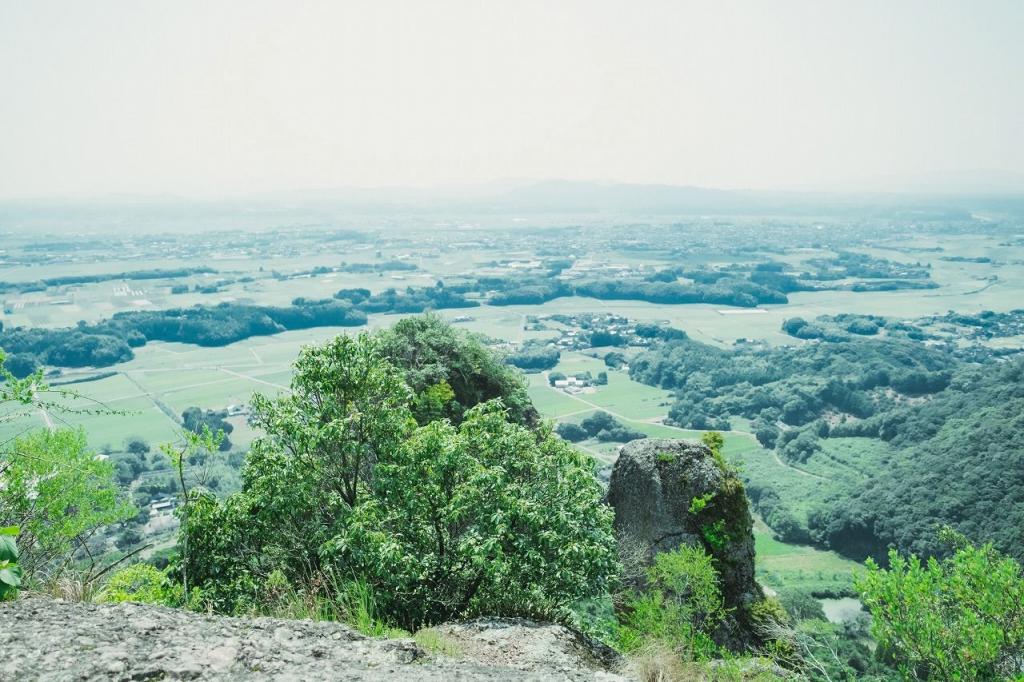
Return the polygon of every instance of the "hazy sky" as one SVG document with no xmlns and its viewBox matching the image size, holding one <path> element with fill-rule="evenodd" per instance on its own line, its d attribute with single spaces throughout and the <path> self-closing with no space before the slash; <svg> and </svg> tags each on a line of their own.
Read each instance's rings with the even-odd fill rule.
<svg viewBox="0 0 1024 682">
<path fill-rule="evenodd" d="M 1024 174 L 1024 0 L 794 2 L 761 0 L 745 2 L 508 0 L 308 1 L 90 1 L 0 0 L 0 197 L 125 193 L 210 195 L 347 186 L 471 183 L 510 178 L 557 178 L 761 188 L 848 187 L 872 178 L 990 170 Z"/>
</svg>

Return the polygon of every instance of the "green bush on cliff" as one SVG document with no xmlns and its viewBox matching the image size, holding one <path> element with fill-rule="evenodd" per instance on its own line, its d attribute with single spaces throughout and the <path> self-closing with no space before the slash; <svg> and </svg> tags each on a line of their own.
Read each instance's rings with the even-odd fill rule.
<svg viewBox="0 0 1024 682">
<path fill-rule="evenodd" d="M 182 603 L 183 593 L 181 586 L 171 581 L 166 573 L 148 564 L 138 563 L 122 569 L 114 573 L 97 596 L 97 601 L 110 603 L 131 602 L 172 606 L 177 606 Z"/>
<path fill-rule="evenodd" d="M 683 546 L 673 551 L 659 553 L 647 571 L 647 589 L 629 596 L 620 618 L 617 644 L 623 651 L 632 652 L 642 650 L 654 641 L 669 648 L 687 660 L 698 660 L 713 657 L 717 649 L 710 635 L 726 616 L 726 612 L 713 559 L 701 546 Z"/>
<path fill-rule="evenodd" d="M 190 539 L 188 574 L 210 606 L 223 611 L 258 609 L 266 596 L 266 579 L 280 570 L 294 587 L 319 598 L 334 599 L 346 583 L 361 581 L 373 592 L 379 618 L 410 629 L 462 616 L 551 614 L 581 598 L 606 592 L 617 571 L 610 511 L 603 505 L 590 460 L 545 429 L 534 431 L 511 421 L 505 404 L 495 399 L 464 412 L 457 427 L 446 420 L 417 426 L 410 409 L 413 396 L 379 339 L 363 335 L 338 338 L 323 346 L 304 348 L 296 364 L 290 394 L 272 400 L 260 397 L 253 400 L 253 422 L 267 433 L 253 444 L 243 471 L 243 490 L 223 501 L 198 495 L 183 531 Z"/>
<path fill-rule="evenodd" d="M 1016 679 L 1024 654 L 1024 577 L 1020 564 L 996 551 L 991 545 L 974 547 L 962 537 L 946 529 L 942 534 L 957 547 L 954 555 L 940 561 L 933 557 L 924 562 L 916 556 L 904 557 L 894 550 L 889 553 L 889 569 L 880 568 L 871 558 L 867 560 L 868 571 L 855 579 L 855 585 L 873 620 L 871 631 L 881 650 L 895 663 L 905 679 L 964 680 Z"/>
</svg>

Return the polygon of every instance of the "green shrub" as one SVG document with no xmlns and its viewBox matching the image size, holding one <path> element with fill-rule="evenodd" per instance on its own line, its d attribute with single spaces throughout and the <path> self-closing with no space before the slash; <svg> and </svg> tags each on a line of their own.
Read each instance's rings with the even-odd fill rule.
<svg viewBox="0 0 1024 682">
<path fill-rule="evenodd" d="M 888 571 L 868 558 L 867 572 L 855 577 L 855 586 L 872 617 L 872 632 L 882 650 L 894 661 L 906 679 L 977 680 L 1003 679 L 1012 675 L 1024 656 L 1024 579 L 1020 564 L 1000 554 L 990 545 L 975 547 L 948 531 L 944 535 L 958 546 L 953 556 L 940 561 L 933 557 L 924 562 L 913 554 L 908 558 L 890 550 Z"/>
<path fill-rule="evenodd" d="M 696 515 L 703 511 L 707 506 L 710 501 L 714 498 L 715 494 L 714 491 L 703 495 L 692 498 L 688 511 L 692 514 Z"/>
<path fill-rule="evenodd" d="M 789 616 L 794 622 L 806 620 L 816 620 L 825 621 L 826 617 L 821 602 L 807 591 L 795 588 L 785 588 L 778 591 L 778 599 Z"/>
<path fill-rule="evenodd" d="M 512 421 L 502 401 L 489 401 L 465 411 L 458 426 L 439 420 L 417 428 L 409 408 L 412 396 L 399 370 L 386 360 L 376 340 L 364 335 L 302 350 L 290 394 L 273 400 L 253 398 L 253 419 L 268 435 L 253 443 L 245 464 L 243 490 L 221 502 L 210 495 L 195 495 L 182 530 L 189 538 L 188 573 L 210 608 L 230 613 L 266 609 L 268 578 L 279 570 L 295 590 L 329 613 L 365 624 L 384 622 L 411 630 L 455 618 L 486 614 L 551 617 L 581 598 L 606 593 L 617 573 L 611 511 L 604 505 L 591 460 L 545 429 L 532 430 Z"/>
<path fill-rule="evenodd" d="M 137 563 L 115 572 L 97 596 L 97 601 L 108 603 L 132 602 L 173 606 L 180 605 L 182 598 L 181 588 L 170 581 L 166 573 L 148 564 Z"/>
<path fill-rule="evenodd" d="M 710 635 L 725 617 L 726 613 L 719 586 L 719 577 L 714 567 L 712 558 L 700 547 L 683 546 L 673 552 L 660 552 L 647 572 L 648 586 L 646 591 L 632 595 L 627 601 L 619 631 L 618 645 L 625 652 L 638 652 L 654 642 L 667 646 L 687 660 L 712 658 L 718 651 Z"/>
<path fill-rule="evenodd" d="M 22 572 L 18 562 L 18 551 L 16 540 L 19 528 L 12 526 L 0 528 L 0 601 L 12 599 L 16 596 L 21 583 Z"/>
</svg>

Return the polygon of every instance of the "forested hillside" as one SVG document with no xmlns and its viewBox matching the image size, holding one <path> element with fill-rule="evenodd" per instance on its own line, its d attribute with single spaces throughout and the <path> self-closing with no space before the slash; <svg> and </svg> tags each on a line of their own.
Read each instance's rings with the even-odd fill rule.
<svg viewBox="0 0 1024 682">
<path fill-rule="evenodd" d="M 946 523 L 974 539 L 987 541 L 1020 558 L 1024 510 L 1024 470 L 1021 466 L 1024 418 L 1024 358 L 1007 359 L 986 347 L 950 343 L 934 337 L 915 325 L 865 315 L 790 322 L 783 324 L 785 331 L 812 341 L 778 348 L 747 342 L 727 351 L 688 339 L 664 343 L 632 359 L 629 372 L 636 380 L 674 390 L 677 399 L 668 415 L 675 425 L 691 428 L 720 428 L 724 421 L 737 418 L 784 461 L 798 468 L 818 463 L 831 485 L 810 501 L 788 499 L 765 480 L 749 481 L 755 505 L 781 538 L 798 541 L 813 540 L 860 560 L 869 555 L 883 561 L 889 546 L 926 555 L 944 552 L 934 530 Z M 846 451 L 856 453 L 863 461 L 841 459 Z M 810 506 L 805 518 L 794 512 L 796 506 Z M 855 465 L 861 476 L 845 475 Z"/>
<path fill-rule="evenodd" d="M 893 410 L 876 421 L 881 437 L 892 434 L 892 442 L 900 447 L 889 468 L 878 472 L 862 488 L 849 490 L 812 513 L 809 520 L 813 536 L 846 553 L 856 556 L 884 557 L 887 545 L 929 556 L 944 551 L 934 528 L 948 523 L 973 539 L 988 541 L 1015 557 L 1024 557 L 1024 357 L 1001 364 L 965 368 L 956 373 L 948 388 L 921 404 Z"/>
</svg>

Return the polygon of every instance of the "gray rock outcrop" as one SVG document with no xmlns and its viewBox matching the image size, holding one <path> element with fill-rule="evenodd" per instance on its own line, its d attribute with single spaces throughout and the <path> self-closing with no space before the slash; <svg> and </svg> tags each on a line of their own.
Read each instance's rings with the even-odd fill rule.
<svg viewBox="0 0 1024 682">
<path fill-rule="evenodd" d="M 723 631 L 716 634 L 716 639 L 732 648 L 743 649 L 757 642 L 747 620 L 751 606 L 765 597 L 755 578 L 753 524 L 743 484 L 734 473 L 717 461 L 708 447 L 699 442 L 667 439 L 644 439 L 631 442 L 622 448 L 611 475 L 607 498 L 615 513 L 615 527 L 625 554 L 626 578 L 642 583 L 642 567 L 649 564 L 657 553 L 675 549 L 682 545 L 701 545 L 714 558 L 726 607 L 733 611 Z M 629 574 L 631 563 L 639 566 Z"/>
<path fill-rule="evenodd" d="M 0 680 L 34 681 L 121 680 L 352 680 L 455 681 L 464 680 L 565 680 L 570 681 L 623 679 L 606 671 L 604 661 L 567 628 L 520 621 L 486 621 L 440 626 L 435 641 L 452 655 L 428 651 L 411 639 L 371 639 L 339 623 L 261 618 L 234 618 L 199 614 L 185 610 L 128 603 L 116 604 L 71 603 L 43 598 L 26 598 L 0 604 Z"/>
</svg>

